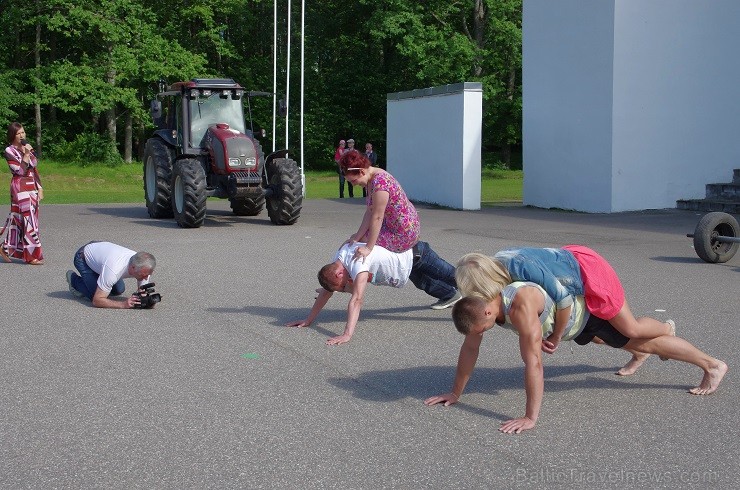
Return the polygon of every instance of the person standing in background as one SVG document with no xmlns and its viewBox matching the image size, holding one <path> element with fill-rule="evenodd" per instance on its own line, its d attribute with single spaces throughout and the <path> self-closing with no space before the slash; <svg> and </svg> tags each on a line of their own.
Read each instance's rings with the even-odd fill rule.
<svg viewBox="0 0 740 490">
<path fill-rule="evenodd" d="M 378 166 L 376 165 L 377 159 L 377 154 L 373 150 L 372 144 L 368 142 L 365 146 L 365 155 L 368 159 L 373 167 Z M 367 197 L 367 190 L 363 186 L 363 197 Z"/>
<path fill-rule="evenodd" d="M 339 198 L 344 198 L 345 176 L 343 171 L 339 163 L 340 159 L 347 150 L 345 140 L 340 140 L 337 148 L 336 149 L 334 158 L 337 166 L 337 172 L 339 176 Z M 351 184 L 347 182 L 350 197 L 353 197 L 353 188 Z"/>
<path fill-rule="evenodd" d="M 7 133 L 7 141 L 9 145 L 3 153 L 12 173 L 10 185 L 11 210 L 1 231 L 0 236 L 4 236 L 7 229 L 7 234 L 3 242 L 0 246 L 0 258 L 6 262 L 11 262 L 11 258 L 21 259 L 25 262 L 32 265 L 40 265 L 44 262 L 39 233 L 39 203 L 43 196 L 43 190 L 37 168 L 38 162 L 32 146 L 26 140 L 25 130 L 19 122 L 14 122 L 9 125 Z"/>
<path fill-rule="evenodd" d="M 373 145 L 370 143 L 366 143 L 365 148 L 365 155 L 371 163 L 372 166 L 376 166 L 377 160 L 377 155 L 374 151 L 373 149 Z"/>
<path fill-rule="evenodd" d="M 347 147 L 344 153 L 355 152 L 359 151 L 355 147 L 355 140 L 351 138 L 347 140 Z M 350 180 L 348 179 L 346 180 L 350 199 L 354 197 L 354 187 Z M 362 196 L 365 196 L 364 192 Z"/>
</svg>

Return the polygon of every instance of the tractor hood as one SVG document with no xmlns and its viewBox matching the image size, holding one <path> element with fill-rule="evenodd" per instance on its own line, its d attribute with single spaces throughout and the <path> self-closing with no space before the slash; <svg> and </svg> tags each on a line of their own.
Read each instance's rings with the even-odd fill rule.
<svg viewBox="0 0 740 490">
<path fill-rule="evenodd" d="M 223 174 L 248 171 L 253 172 L 259 170 L 260 162 L 260 153 L 257 148 L 257 142 L 245 134 L 230 128 L 228 124 L 220 123 L 208 127 L 205 138 L 205 148 L 210 155 L 214 173 Z"/>
</svg>

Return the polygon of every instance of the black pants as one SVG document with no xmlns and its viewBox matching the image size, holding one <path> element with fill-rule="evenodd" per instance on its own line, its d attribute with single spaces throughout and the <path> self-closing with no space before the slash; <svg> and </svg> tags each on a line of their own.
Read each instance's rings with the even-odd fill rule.
<svg viewBox="0 0 740 490">
<path fill-rule="evenodd" d="M 339 173 L 339 196 L 340 198 L 344 198 L 344 191 L 345 177 L 343 173 Z M 353 185 L 348 181 L 346 182 L 350 198 L 354 198 L 354 192 Z"/>
</svg>

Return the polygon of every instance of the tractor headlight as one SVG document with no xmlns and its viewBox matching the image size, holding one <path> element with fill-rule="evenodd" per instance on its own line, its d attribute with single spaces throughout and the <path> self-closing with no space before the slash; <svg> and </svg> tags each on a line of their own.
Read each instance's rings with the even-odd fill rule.
<svg viewBox="0 0 740 490">
<path fill-rule="evenodd" d="M 239 158 L 230 158 L 229 161 L 229 166 L 232 167 L 239 167 L 241 164 L 241 162 Z"/>
<path fill-rule="evenodd" d="M 248 168 L 255 168 L 256 166 L 256 157 L 250 157 L 245 159 L 245 166 Z"/>
</svg>

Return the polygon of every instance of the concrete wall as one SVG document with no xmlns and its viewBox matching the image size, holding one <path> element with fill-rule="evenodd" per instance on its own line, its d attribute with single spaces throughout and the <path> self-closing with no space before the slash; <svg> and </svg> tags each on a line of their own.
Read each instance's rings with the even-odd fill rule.
<svg viewBox="0 0 740 490">
<path fill-rule="evenodd" d="M 735 0 L 524 0 L 523 37 L 523 83 L 524 203 L 528 205 L 563 208 L 591 212 L 611 212 L 659 208 L 674 208 L 676 199 L 704 197 L 706 183 L 728 181 L 740 161 L 740 141 L 736 129 L 740 111 L 740 59 L 735 52 L 740 42 L 740 3 Z"/>
<path fill-rule="evenodd" d="M 471 210 L 480 209 L 481 193 L 482 92 L 481 83 L 465 83 L 387 94 L 387 169 L 401 184 L 410 199 L 454 208 Z"/>
</svg>

